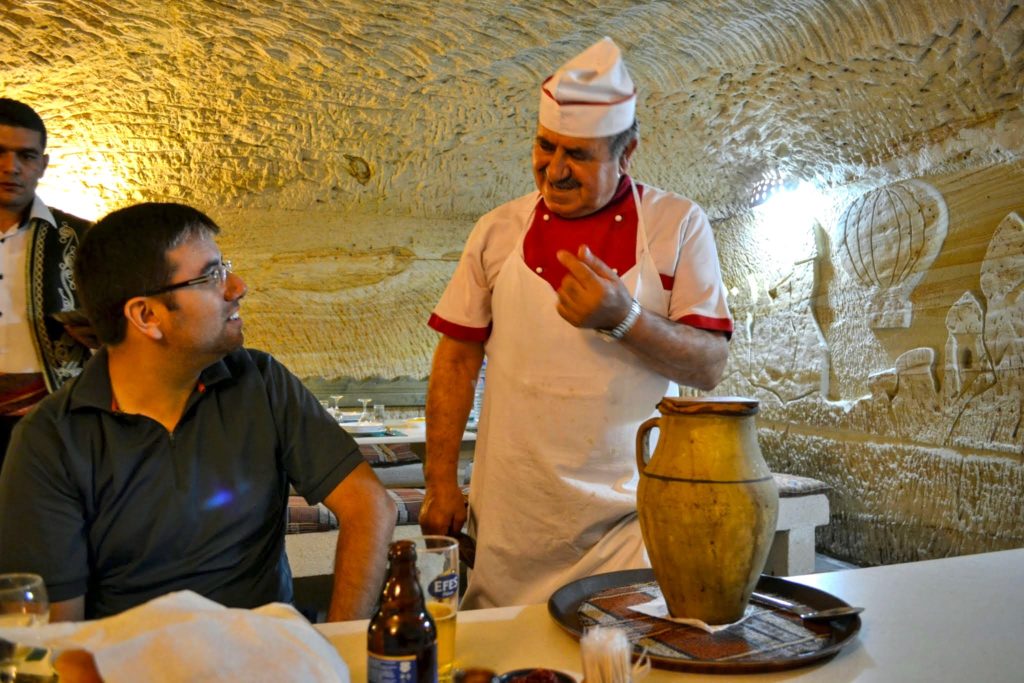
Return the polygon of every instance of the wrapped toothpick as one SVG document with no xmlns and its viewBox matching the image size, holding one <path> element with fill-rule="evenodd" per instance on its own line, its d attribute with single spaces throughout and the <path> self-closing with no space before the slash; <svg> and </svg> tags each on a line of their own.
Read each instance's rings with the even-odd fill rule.
<svg viewBox="0 0 1024 683">
<path fill-rule="evenodd" d="M 650 670 L 650 664 L 645 652 L 634 665 L 631 660 L 632 648 L 624 629 L 612 627 L 595 627 L 588 630 L 580 639 L 585 683 L 627 683 L 644 678 Z"/>
</svg>

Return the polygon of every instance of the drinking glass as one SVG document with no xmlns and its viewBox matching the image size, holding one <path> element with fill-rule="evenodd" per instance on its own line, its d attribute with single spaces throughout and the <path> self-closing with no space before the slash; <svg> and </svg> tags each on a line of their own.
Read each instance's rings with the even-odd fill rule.
<svg viewBox="0 0 1024 683">
<path fill-rule="evenodd" d="M 384 424 L 385 418 L 385 411 L 386 405 L 379 403 L 373 405 L 373 420 L 382 424 Z"/>
<path fill-rule="evenodd" d="M 23 573 L 0 574 L 0 625 L 7 627 L 31 627 L 49 623 L 49 603 L 43 579 L 39 575 Z M 49 670 L 49 659 L 45 650 L 15 645 L 0 640 L 0 679 L 3 683 L 18 680 L 19 670 L 24 674 L 35 675 Z"/>
<path fill-rule="evenodd" d="M 362 412 L 358 419 L 358 423 L 365 423 L 372 422 L 372 418 L 368 406 L 373 400 L 369 398 L 359 398 L 358 400 L 362 405 Z"/>
<path fill-rule="evenodd" d="M 452 679 L 455 650 L 456 615 L 459 597 L 459 573 L 458 540 L 446 536 L 428 535 L 412 538 L 416 545 L 418 578 L 423 591 L 427 609 L 435 621 L 438 637 L 438 661 L 439 683 L 450 683 Z"/>
<path fill-rule="evenodd" d="M 345 395 L 335 394 L 337 395 L 329 395 L 333 405 L 333 409 L 332 413 L 335 417 L 340 419 L 342 414 L 342 410 L 340 405 L 340 401 Z"/>
</svg>

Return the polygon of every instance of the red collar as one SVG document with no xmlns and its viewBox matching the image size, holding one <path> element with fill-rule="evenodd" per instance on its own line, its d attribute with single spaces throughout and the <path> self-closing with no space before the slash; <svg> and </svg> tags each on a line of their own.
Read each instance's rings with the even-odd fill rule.
<svg viewBox="0 0 1024 683">
<path fill-rule="evenodd" d="M 538 202 L 531 225 L 523 241 L 523 259 L 528 268 L 557 291 L 567 270 L 557 259 L 557 251 L 563 249 L 575 254 L 581 244 L 587 244 L 594 254 L 620 275 L 625 274 L 636 263 L 637 207 L 633 201 L 629 176 L 621 179 L 613 199 L 597 212 L 576 218 L 564 218 L 549 210 L 542 197 Z"/>
</svg>

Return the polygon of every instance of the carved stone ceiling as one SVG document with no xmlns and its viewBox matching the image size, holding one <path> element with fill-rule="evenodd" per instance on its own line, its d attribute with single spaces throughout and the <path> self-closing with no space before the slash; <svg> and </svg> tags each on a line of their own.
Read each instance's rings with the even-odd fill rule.
<svg viewBox="0 0 1024 683">
<path fill-rule="evenodd" d="M 531 184 L 526 166 L 538 84 L 552 69 L 595 39 L 609 34 L 622 46 L 640 91 L 644 145 L 635 170 L 649 181 L 690 194 L 718 218 L 747 205 L 752 186 L 768 171 L 831 183 L 847 183 L 881 167 L 898 177 L 963 160 L 962 154 L 1001 157 L 1020 151 L 1015 124 L 1021 114 L 1022 11 L 1017 1 L 909 0 L 733 0 L 508 2 L 323 0 L 223 2 L 124 0 L 120 2 L 32 0 L 3 7 L 0 33 L 24 48 L 3 58 L 6 84 L 24 97 L 90 116 L 110 133 L 136 135 L 136 153 L 166 153 L 168 165 L 156 168 L 139 161 L 132 178 L 178 197 L 200 196 L 211 182 L 222 184 L 228 204 L 324 201 L 392 214 L 475 216 Z M 95 64 L 114 81 L 97 82 L 84 93 L 54 89 L 54 67 L 68 80 L 95 76 Z M 109 115 L 125 111 L 150 112 L 149 120 L 110 123 Z M 988 143 L 983 150 L 962 135 L 964 130 L 986 129 Z M 306 184 L 286 197 L 266 195 L 267 190 Z M 345 192 L 354 179 L 375 191 Z M 205 146 L 189 144 L 198 133 Z M 217 157 L 226 144 L 232 154 Z"/>
<path fill-rule="evenodd" d="M 891 183 L 1001 164 L 1019 167 L 1023 152 L 1024 16 L 1020 0 L 679 0 L 672 1 L 576 0 L 543 3 L 510 1 L 246 0 L 231 2 L 200 0 L 0 0 L 0 80 L 4 94 L 36 105 L 51 130 L 51 164 L 40 188 L 45 200 L 89 218 L 136 200 L 184 201 L 204 209 L 223 225 L 222 245 L 249 284 L 247 342 L 272 350 L 302 377 L 426 376 L 436 335 L 423 324 L 447 282 L 470 227 L 483 212 L 534 188 L 528 163 L 540 82 L 567 59 L 606 34 L 619 42 L 638 88 L 642 142 L 632 170 L 640 180 L 691 196 L 708 211 L 723 243 L 765 176 L 808 180 L 850 195 Z M 760 252 L 745 247 L 726 251 L 766 260 Z"/>
</svg>

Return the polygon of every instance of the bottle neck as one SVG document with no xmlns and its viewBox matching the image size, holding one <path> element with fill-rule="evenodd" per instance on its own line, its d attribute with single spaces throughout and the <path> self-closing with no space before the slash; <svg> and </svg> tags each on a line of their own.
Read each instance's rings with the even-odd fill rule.
<svg viewBox="0 0 1024 683">
<path fill-rule="evenodd" d="M 382 606 L 384 602 L 402 606 L 423 605 L 424 597 L 416 575 L 415 561 L 399 560 L 391 562 L 383 591 Z"/>
</svg>

